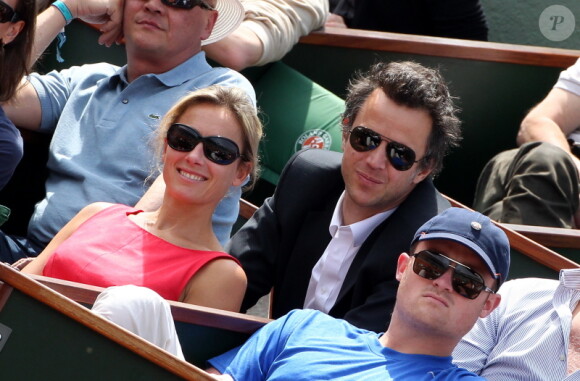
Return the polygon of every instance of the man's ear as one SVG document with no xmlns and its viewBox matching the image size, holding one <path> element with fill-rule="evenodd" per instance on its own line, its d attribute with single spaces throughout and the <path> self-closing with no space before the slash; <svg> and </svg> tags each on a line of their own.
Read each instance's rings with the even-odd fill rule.
<svg viewBox="0 0 580 381">
<path fill-rule="evenodd" d="M 413 181 L 416 185 L 422 181 L 430 175 L 433 170 L 434 166 L 432 160 L 429 160 L 429 163 L 420 169 L 415 175 Z"/>
<path fill-rule="evenodd" d="M 218 16 L 218 12 L 214 10 L 210 11 L 205 11 L 210 13 L 209 14 L 206 20 L 206 24 L 204 30 L 204 31 L 201 37 L 202 40 L 209 38 L 217 20 Z"/>
<path fill-rule="evenodd" d="M 397 263 L 396 278 L 399 282 L 400 282 L 407 267 L 411 259 L 409 255 L 408 254 L 404 252 L 399 255 Z"/>
<path fill-rule="evenodd" d="M 487 317 L 498 306 L 501 300 L 501 295 L 499 294 L 490 294 L 485 303 L 480 314 L 481 319 L 482 318 Z"/>
</svg>

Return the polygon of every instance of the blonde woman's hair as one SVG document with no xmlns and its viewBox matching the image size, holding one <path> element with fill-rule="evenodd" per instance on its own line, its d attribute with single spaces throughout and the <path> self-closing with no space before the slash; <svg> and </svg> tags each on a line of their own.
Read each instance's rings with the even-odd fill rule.
<svg viewBox="0 0 580 381">
<path fill-rule="evenodd" d="M 190 93 L 180 99 L 165 115 L 162 119 L 158 130 L 156 142 L 157 157 L 161 159 L 165 149 L 167 132 L 170 126 L 175 123 L 185 112 L 196 105 L 205 104 L 210 104 L 226 108 L 232 113 L 242 128 L 242 148 L 240 146 L 241 160 L 250 163 L 252 167 L 250 174 L 250 180 L 243 189 L 248 190 L 252 188 L 259 174 L 259 168 L 258 147 L 263 134 L 263 129 L 262 124 L 258 116 L 256 108 L 243 90 L 235 87 L 228 87 L 217 85 L 213 85 L 206 88 L 200 89 Z"/>
</svg>

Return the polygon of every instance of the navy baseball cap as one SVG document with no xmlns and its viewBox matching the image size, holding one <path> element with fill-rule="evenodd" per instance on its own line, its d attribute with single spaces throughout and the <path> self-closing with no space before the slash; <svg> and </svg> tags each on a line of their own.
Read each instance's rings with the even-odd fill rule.
<svg viewBox="0 0 580 381">
<path fill-rule="evenodd" d="M 508 275 L 510 260 L 510 251 L 509 242 L 506 234 L 487 217 L 479 213 L 462 208 L 452 207 L 432 218 L 419 228 L 414 237 L 411 246 L 420 241 L 435 239 L 443 239 L 455 241 L 473 250 L 486 264 L 493 278 L 497 280 L 498 286 L 505 281 Z"/>
</svg>

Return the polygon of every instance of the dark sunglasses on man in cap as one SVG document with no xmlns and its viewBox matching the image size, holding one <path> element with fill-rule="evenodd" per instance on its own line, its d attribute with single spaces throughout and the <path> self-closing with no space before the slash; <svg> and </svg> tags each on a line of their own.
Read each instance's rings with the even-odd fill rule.
<svg viewBox="0 0 580 381">
<path fill-rule="evenodd" d="M 170 126 L 167 133 L 167 144 L 174 150 L 182 152 L 191 152 L 200 142 L 203 146 L 203 151 L 206 158 L 215 163 L 221 165 L 228 165 L 232 163 L 239 157 L 246 161 L 244 156 L 240 154 L 238 145 L 233 141 L 227 138 L 218 136 L 210 136 L 204 137 L 195 129 L 184 124 L 176 123 Z"/>
<path fill-rule="evenodd" d="M 389 161 L 396 170 L 401 171 L 405 171 L 411 168 L 414 163 L 418 163 L 426 158 L 426 156 L 419 160 L 416 160 L 416 154 L 411 148 L 387 138 L 368 128 L 363 126 L 355 126 L 349 132 L 350 136 L 349 141 L 353 149 L 360 152 L 365 152 L 374 150 L 379 147 L 382 141 L 387 142 L 386 151 L 386 155 Z"/>
<path fill-rule="evenodd" d="M 191 9 L 199 5 L 202 9 L 209 10 L 215 10 L 215 7 L 211 6 L 202 0 L 161 0 L 163 4 L 171 7 L 183 9 Z"/>
<path fill-rule="evenodd" d="M 410 256 L 414 258 L 413 269 L 414 273 L 425 279 L 434 280 L 440 277 L 450 268 L 452 268 L 452 287 L 458 294 L 469 299 L 476 299 L 482 291 L 488 292 L 493 294 L 496 292 L 486 286 L 482 276 L 470 268 L 439 253 L 428 250 L 423 250 Z"/>
<path fill-rule="evenodd" d="M 0 23 L 13 22 L 15 22 L 19 20 L 19 16 L 17 12 L 9 5 L 3 1 L 1 0 L 0 1 Z"/>
</svg>

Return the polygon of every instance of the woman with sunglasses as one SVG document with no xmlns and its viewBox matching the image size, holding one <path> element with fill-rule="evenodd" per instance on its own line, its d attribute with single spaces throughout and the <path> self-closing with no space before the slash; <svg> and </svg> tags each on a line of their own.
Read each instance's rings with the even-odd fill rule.
<svg viewBox="0 0 580 381">
<path fill-rule="evenodd" d="M 156 144 L 163 161 L 162 172 L 166 185 L 162 206 L 155 212 L 144 212 L 125 205 L 101 203 L 92 204 L 82 210 L 60 231 L 41 254 L 22 271 L 104 287 L 131 284 L 151 288 L 166 299 L 174 300 L 234 311 L 239 311 L 246 286 L 246 277 L 237 260 L 225 253 L 212 230 L 212 213 L 231 185 L 242 185 L 248 176 L 255 178 L 257 167 L 257 149 L 262 133 L 262 127 L 254 107 L 242 90 L 216 86 L 192 92 L 174 105 L 162 120 Z M 128 141 L 126 149 L 133 149 Z"/>
<path fill-rule="evenodd" d="M 29 72 L 29 65 L 33 43 L 36 15 L 36 4 L 34 0 L 0 0 L 0 103 L 9 101 L 13 96 L 23 76 Z M 0 190 L 6 184 L 12 175 L 23 154 L 22 139 L 20 134 L 16 127 L 8 118 L 0 105 Z"/>
</svg>

